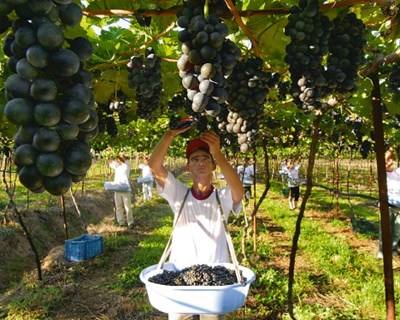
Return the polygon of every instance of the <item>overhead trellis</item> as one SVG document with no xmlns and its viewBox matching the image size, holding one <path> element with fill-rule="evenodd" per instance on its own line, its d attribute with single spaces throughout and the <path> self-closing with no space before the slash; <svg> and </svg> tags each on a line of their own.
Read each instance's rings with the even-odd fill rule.
<svg viewBox="0 0 400 320">
<path fill-rule="evenodd" d="M 172 16 L 176 14 L 180 6 L 175 6 L 167 9 L 138 10 L 118 9 L 119 8 L 111 9 L 87 9 L 83 11 L 85 15 L 92 17 L 104 17 L 108 16 L 119 17 L 130 17 L 136 14 L 139 14 L 143 16 Z M 320 11 L 325 11 L 335 9 L 344 8 L 357 5 L 372 5 L 387 6 L 388 2 L 383 0 L 370 1 L 368 0 L 343 0 L 321 5 Z M 238 15 L 241 17 L 247 17 L 271 15 L 284 15 L 289 14 L 290 8 L 284 7 L 286 8 L 276 8 L 256 10 L 238 10 Z"/>
</svg>

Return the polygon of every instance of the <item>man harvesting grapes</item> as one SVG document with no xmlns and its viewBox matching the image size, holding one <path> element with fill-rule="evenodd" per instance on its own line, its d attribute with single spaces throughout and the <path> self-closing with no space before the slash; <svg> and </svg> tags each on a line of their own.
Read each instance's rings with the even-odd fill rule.
<svg viewBox="0 0 400 320">
<path fill-rule="evenodd" d="M 213 131 L 204 132 L 199 138 L 189 141 L 186 148 L 186 169 L 191 175 L 193 185 L 189 188 L 178 180 L 165 168 L 163 163 L 169 147 L 176 136 L 190 128 L 191 127 L 167 131 L 155 148 L 149 160 L 149 164 L 157 183 L 157 189 L 161 196 L 167 200 L 174 213 L 176 223 L 173 233 L 171 249 L 170 262 L 180 269 L 196 264 L 204 264 L 224 262 L 230 262 L 230 258 L 221 213 L 223 214 L 223 219 L 227 219 L 231 211 L 238 213 L 241 208 L 241 202 L 243 195 L 243 187 L 237 174 L 221 152 L 220 139 Z M 212 176 L 217 164 L 219 166 L 227 184 L 226 188 L 216 189 L 212 183 Z M 194 319 L 195 315 L 181 314 L 169 314 L 169 320 L 179 320 Z M 201 320 L 222 319 L 222 316 L 214 315 L 200 315 Z"/>
</svg>

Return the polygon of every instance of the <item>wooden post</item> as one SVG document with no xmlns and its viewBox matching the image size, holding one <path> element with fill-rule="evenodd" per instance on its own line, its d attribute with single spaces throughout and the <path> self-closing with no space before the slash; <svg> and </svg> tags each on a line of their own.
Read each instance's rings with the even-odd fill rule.
<svg viewBox="0 0 400 320">
<path fill-rule="evenodd" d="M 61 203 L 62 213 L 64 222 L 65 238 L 67 241 L 69 238 L 68 225 L 67 221 L 65 205 L 65 199 L 63 194 L 60 199 Z"/>
<path fill-rule="evenodd" d="M 392 261 L 392 247 L 389 210 L 388 203 L 385 162 L 384 153 L 384 134 L 382 122 L 382 109 L 379 79 L 377 73 L 370 76 L 373 83 L 373 87 L 371 96 L 372 102 L 372 107 L 376 158 L 378 177 L 381 223 L 382 247 L 383 253 L 384 279 L 385 286 L 386 308 L 386 320 L 395 320 L 395 304 Z"/>
</svg>

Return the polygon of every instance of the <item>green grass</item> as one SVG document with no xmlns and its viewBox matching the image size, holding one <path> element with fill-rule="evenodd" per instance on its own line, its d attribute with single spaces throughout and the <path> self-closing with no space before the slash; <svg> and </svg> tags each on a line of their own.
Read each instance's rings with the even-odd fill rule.
<svg viewBox="0 0 400 320">
<path fill-rule="evenodd" d="M 146 219 L 150 225 L 154 225 L 154 229 L 151 230 L 151 233 L 145 235 L 141 241 L 140 239 L 134 254 L 131 258 L 129 264 L 125 267 L 123 271 L 118 274 L 118 280 L 115 284 L 115 289 L 121 290 L 126 289 L 140 285 L 139 274 L 145 268 L 158 262 L 161 256 L 171 231 L 172 223 L 172 214 L 169 208 L 166 204 L 161 204 L 153 200 L 151 205 L 147 204 L 137 211 L 138 219 Z"/>
<path fill-rule="evenodd" d="M 40 320 L 49 319 L 47 315 L 51 309 L 61 301 L 62 295 L 61 288 L 54 286 L 35 286 L 31 287 L 25 287 L 18 297 L 9 302 L 7 316 L 3 319 L 8 320 L 22 320 L 26 319 L 33 320 Z"/>
<path fill-rule="evenodd" d="M 301 262 L 301 268 L 296 268 L 294 292 L 296 319 L 303 320 L 324 319 L 328 320 L 383 319 L 385 315 L 385 304 L 382 261 L 376 260 L 373 253 L 355 250 L 340 229 L 351 227 L 350 216 L 354 221 L 354 235 L 362 240 L 376 241 L 379 216 L 376 209 L 370 201 L 353 198 L 350 205 L 347 199 L 340 197 L 340 214 L 332 215 L 336 200 L 325 190 L 315 187 L 306 210 L 316 211 L 320 214 L 326 212 L 326 219 L 311 218 L 310 212 L 305 212 L 299 244 L 297 267 Z M 287 270 L 275 267 L 271 262 L 275 259 L 288 259 L 297 213 L 288 209 L 287 199 L 281 196 L 281 183 L 273 183 L 271 190 L 260 209 L 257 238 L 257 255 L 252 255 L 252 242 L 250 238 L 246 246 L 246 252 L 249 260 L 241 263 L 249 266 L 256 272 L 257 278 L 250 290 L 246 306 L 234 313 L 227 315 L 227 320 L 280 319 L 289 319 L 286 309 L 287 289 Z M 109 270 L 113 262 L 111 256 L 135 243 L 135 247 L 126 263 L 118 270 L 112 270 L 112 274 L 105 284 L 108 289 L 129 297 L 137 310 L 137 315 L 144 318 L 155 311 L 149 303 L 139 278 L 140 272 L 146 267 L 158 263 L 171 231 L 172 221 L 172 214 L 167 204 L 158 197 L 149 202 L 137 205 L 135 215 L 138 222 L 143 224 L 135 239 L 125 233 L 110 233 L 105 236 L 105 254 L 86 265 L 74 266 L 69 275 L 71 281 L 78 283 L 92 270 L 100 269 Z M 58 286 L 26 286 L 21 297 L 13 300 L 7 319 L 46 319 L 46 315 L 62 301 L 63 295 Z M 105 174 L 103 168 L 94 166 L 92 176 L 96 178 L 85 182 L 85 189 L 89 192 L 101 189 Z M 242 216 L 234 219 L 230 227 L 237 253 L 241 258 Z M 57 204 L 57 198 L 42 195 L 32 195 L 31 208 Z M 271 235 L 271 224 L 286 236 L 284 243 Z M 0 238 L 8 236 L 15 231 L 0 227 Z M 18 192 L 18 203 L 23 206 L 26 195 Z M 395 290 L 399 292 L 399 275 L 395 272 Z M 5 201 L 0 190 L 0 206 Z M 396 299 L 397 311 L 400 307 L 400 300 Z M 260 194 L 263 188 L 258 185 L 257 189 Z"/>
<path fill-rule="evenodd" d="M 295 294 L 298 299 L 296 311 L 300 319 L 383 319 L 385 312 L 384 287 L 381 260 L 376 260 L 373 255 L 355 251 L 341 235 L 327 232 L 327 224 L 331 227 L 342 227 L 346 224 L 342 220 L 322 221 L 307 218 L 307 211 L 302 226 L 298 253 L 304 254 L 316 274 L 321 274 L 324 280 L 321 287 L 325 294 L 328 293 L 332 300 L 342 301 L 341 309 L 333 308 L 326 309 L 318 304 L 309 305 L 305 308 L 301 302 L 306 296 L 308 291 L 302 274 L 296 273 L 296 280 Z M 269 198 L 264 203 L 262 207 L 274 221 L 285 229 L 291 238 L 297 215 L 282 207 L 281 200 L 271 200 L 271 196 L 278 197 L 280 184 L 274 184 Z M 330 202 L 330 196 L 318 190 L 314 191 L 308 207 L 314 210 L 320 208 L 321 204 Z M 352 210 L 357 210 L 355 214 L 375 220 L 376 209 L 358 206 Z M 348 215 L 350 208 L 346 205 L 345 200 L 340 200 L 343 215 Z M 395 275 L 396 283 L 398 283 L 399 277 Z M 399 298 L 396 302 L 399 308 Z M 400 288 L 396 284 L 397 292 Z M 362 234 L 357 235 L 362 239 Z"/>
</svg>

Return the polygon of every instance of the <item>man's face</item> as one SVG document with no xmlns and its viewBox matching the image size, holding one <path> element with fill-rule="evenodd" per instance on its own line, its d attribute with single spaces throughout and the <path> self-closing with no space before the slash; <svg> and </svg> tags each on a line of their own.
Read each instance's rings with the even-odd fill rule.
<svg viewBox="0 0 400 320">
<path fill-rule="evenodd" d="M 210 154 L 207 152 L 203 150 L 197 150 L 190 155 L 187 163 L 187 167 L 188 171 L 194 175 L 211 175 L 212 171 L 215 169 L 215 165 L 213 160 Z"/>
</svg>

